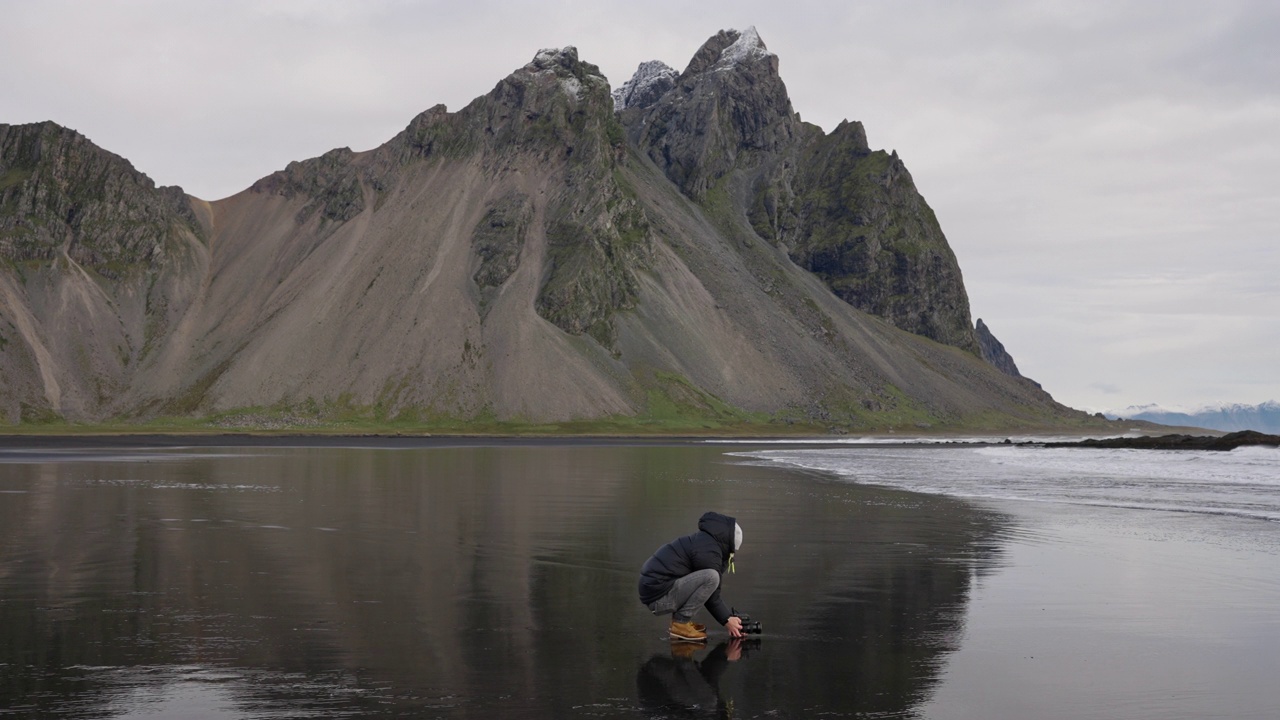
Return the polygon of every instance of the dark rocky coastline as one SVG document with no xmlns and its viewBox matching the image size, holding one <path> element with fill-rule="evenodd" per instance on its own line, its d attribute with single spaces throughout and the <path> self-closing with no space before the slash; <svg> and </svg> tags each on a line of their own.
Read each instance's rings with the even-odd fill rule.
<svg viewBox="0 0 1280 720">
<path fill-rule="evenodd" d="M 1280 446 L 1280 435 L 1270 435 L 1254 431 L 1241 431 L 1217 437 L 1180 434 L 1171 434 L 1160 436 L 1126 437 L 1119 438 L 1089 439 L 1077 442 L 1067 442 L 1045 443 L 1045 447 L 1053 448 L 1072 447 L 1174 450 L 1209 450 L 1226 451 L 1245 446 Z"/>
</svg>

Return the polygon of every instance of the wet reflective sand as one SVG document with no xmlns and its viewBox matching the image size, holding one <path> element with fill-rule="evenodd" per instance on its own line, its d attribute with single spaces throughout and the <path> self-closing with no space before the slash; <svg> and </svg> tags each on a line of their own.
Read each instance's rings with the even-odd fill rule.
<svg viewBox="0 0 1280 720">
<path fill-rule="evenodd" d="M 0 466 L 0 717 L 145 718 L 443 717 L 913 717 L 938 715 L 938 707 L 984 709 L 970 691 L 992 683 L 979 661 L 961 665 L 976 676 L 958 687 L 952 659 L 987 641 L 967 630 L 974 596 L 1023 563 L 1026 548 L 1038 547 L 1033 528 L 1010 512 L 946 498 L 852 485 L 725 456 L 723 448 L 693 445 L 527 445 L 403 448 L 266 447 L 4 452 Z M 708 508 L 738 517 L 747 537 L 734 574 L 726 578 L 724 599 L 764 622 L 763 637 L 730 645 L 722 631 L 705 647 L 673 646 L 665 637 L 665 620 L 650 616 L 636 600 L 637 569 L 658 545 L 690 530 Z M 983 638 L 996 638 L 1027 619 L 1014 607 L 1003 624 L 982 611 Z"/>
</svg>

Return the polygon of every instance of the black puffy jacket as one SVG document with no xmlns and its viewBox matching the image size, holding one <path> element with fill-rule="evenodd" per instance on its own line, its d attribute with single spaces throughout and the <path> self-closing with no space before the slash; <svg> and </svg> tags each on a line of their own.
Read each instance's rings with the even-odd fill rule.
<svg viewBox="0 0 1280 720">
<path fill-rule="evenodd" d="M 735 518 L 714 512 L 707 512 L 699 519 L 698 532 L 678 538 L 661 547 L 643 564 L 639 581 L 639 595 L 641 603 L 647 606 L 664 596 L 676 580 L 697 570 L 714 569 L 723 575 L 728 566 L 729 557 L 733 550 L 736 522 Z M 730 610 L 721 599 L 720 588 L 716 588 L 704 605 L 716 621 L 723 625 L 731 615 Z"/>
</svg>

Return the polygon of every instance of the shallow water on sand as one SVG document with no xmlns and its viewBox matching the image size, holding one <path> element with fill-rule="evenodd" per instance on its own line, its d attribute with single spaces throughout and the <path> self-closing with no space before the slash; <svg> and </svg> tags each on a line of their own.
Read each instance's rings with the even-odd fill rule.
<svg viewBox="0 0 1280 720">
<path fill-rule="evenodd" d="M 146 718 L 463 717 L 984 717 L 1011 711 L 1040 717 L 1203 717 L 1206 706 L 1222 717 L 1273 717 L 1280 693 L 1258 668 L 1279 665 L 1278 558 L 1250 544 L 1213 542 L 1130 523 L 1126 510 L 982 503 L 857 483 L 726 454 L 727 448 L 703 445 L 518 443 L 499 446 L 157 448 L 0 451 L 0 717 Z M 705 647 L 673 645 L 636 598 L 637 569 L 657 546 L 692 528 L 708 508 L 738 517 L 746 536 L 735 574 L 725 577 L 724 598 L 762 621 L 767 633 L 738 647 L 720 630 Z"/>
</svg>

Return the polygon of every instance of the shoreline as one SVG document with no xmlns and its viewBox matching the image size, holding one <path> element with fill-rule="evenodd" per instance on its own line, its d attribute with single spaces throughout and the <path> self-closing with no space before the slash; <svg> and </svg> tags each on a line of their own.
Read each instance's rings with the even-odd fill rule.
<svg viewBox="0 0 1280 720">
<path fill-rule="evenodd" d="M 1024 439 L 1043 435 L 994 434 L 988 437 L 976 433 L 932 436 L 921 434 L 903 437 L 871 433 L 853 436 L 780 435 L 775 436 L 701 435 L 433 435 L 365 434 L 253 434 L 243 433 L 207 434 L 154 433 L 122 434 L 101 434 L 0 435 L 0 450 L 140 447 L 357 447 L 402 449 L 458 446 L 467 447 L 498 446 L 646 446 L 724 444 L 817 447 L 981 447 L 997 445 L 1038 444 L 1046 441 Z M 1077 436 L 1059 431 L 1055 437 Z M 1080 438 L 1091 435 L 1081 432 Z"/>
<path fill-rule="evenodd" d="M 1018 429 L 921 431 L 910 433 L 880 430 L 843 434 L 801 433 L 752 434 L 748 433 L 551 433 L 440 433 L 289 431 L 252 430 L 236 431 L 120 431 L 115 429 L 78 432 L 0 432 L 0 449 L 94 447 L 218 447 L 417 447 L 505 445 L 652 445 L 724 443 L 859 447 L 864 446 L 951 446 L 979 447 L 991 445 L 1056 444 L 1086 447 L 1100 437 L 1109 440 L 1133 433 L 1152 438 L 1156 433 L 1183 430 L 1211 433 L 1200 437 L 1209 440 L 1219 436 L 1198 428 L 1150 427 L 1125 423 L 1128 427 L 1105 433 L 1106 428 L 1023 427 Z"/>
<path fill-rule="evenodd" d="M 884 438 L 1013 438 L 1033 436 L 1053 436 L 1063 438 L 1106 437 L 1135 433 L 1190 432 L 1214 435 L 1215 431 L 1198 428 L 1162 426 L 1144 421 L 1106 420 L 1089 416 L 1062 423 L 1031 418 L 1024 423 L 983 422 L 981 418 L 966 422 L 928 424 L 896 423 L 855 425 L 793 421 L 735 421 L 723 418 L 642 419 L 638 418 L 584 420 L 538 423 L 510 420 L 408 423 L 364 420 L 320 422 L 256 422 L 225 424 L 212 419 L 158 420 L 134 424 L 123 421 L 78 424 L 65 422 L 0 424 L 0 438 L 10 441 L 20 438 L 64 437 L 299 438 L 463 438 L 516 439 L 520 438 L 687 439 L 783 440 L 824 438 L 836 441 L 861 437 Z"/>
</svg>

